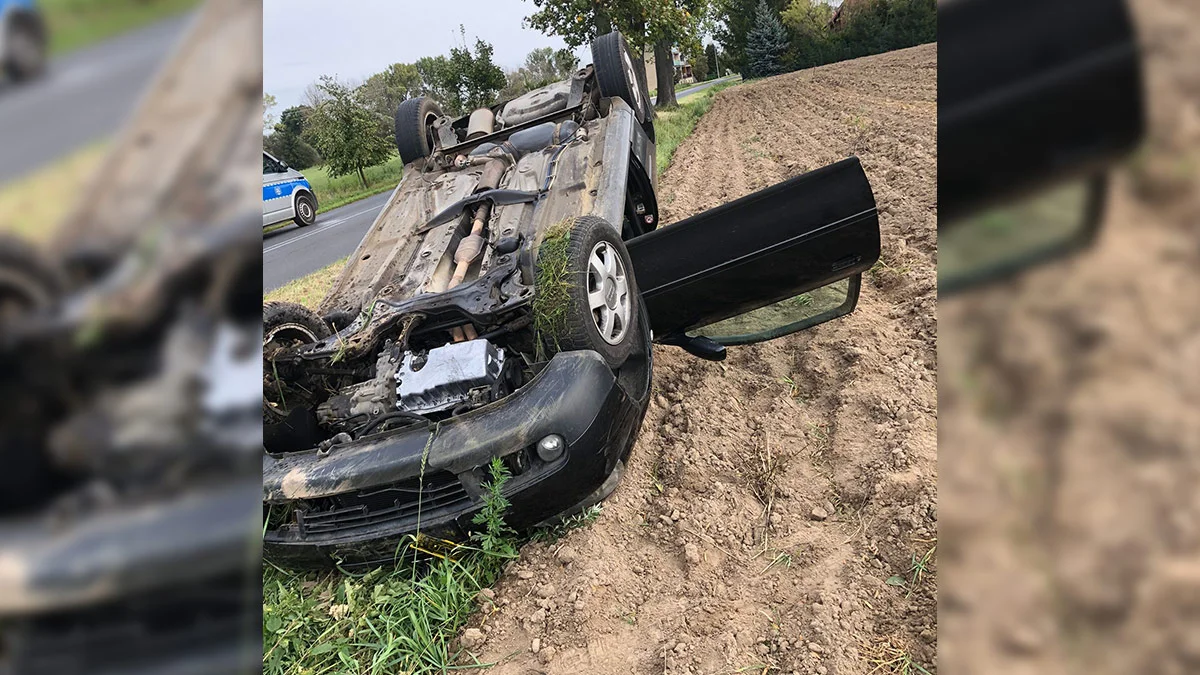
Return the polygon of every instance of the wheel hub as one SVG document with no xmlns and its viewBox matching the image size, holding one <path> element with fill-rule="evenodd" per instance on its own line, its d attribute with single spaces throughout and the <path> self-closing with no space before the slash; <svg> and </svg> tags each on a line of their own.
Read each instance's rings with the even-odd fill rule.
<svg viewBox="0 0 1200 675">
<path fill-rule="evenodd" d="M 606 241 L 600 241 L 591 251 L 588 264 L 587 287 L 588 301 L 595 327 L 603 340 L 609 344 L 616 345 L 621 343 L 628 333 L 630 314 L 630 287 L 624 264 L 619 255 L 616 248 Z"/>
</svg>

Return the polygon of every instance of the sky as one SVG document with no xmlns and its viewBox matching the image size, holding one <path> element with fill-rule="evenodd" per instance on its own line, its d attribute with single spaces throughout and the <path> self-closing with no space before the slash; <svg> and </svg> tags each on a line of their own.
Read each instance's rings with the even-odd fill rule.
<svg viewBox="0 0 1200 675">
<path fill-rule="evenodd" d="M 520 67 L 527 53 L 538 47 L 565 48 L 563 40 L 522 26 L 522 19 L 537 10 L 528 0 L 442 0 L 438 2 L 407 0 L 264 0 L 264 91 L 277 97 L 276 113 L 301 102 L 305 87 L 325 74 L 359 82 L 395 62 L 411 63 L 424 56 L 448 55 L 450 47 L 460 43 L 459 24 L 464 26 L 468 43 L 473 44 L 476 36 L 494 45 L 494 62 L 505 70 Z M 590 52 L 586 46 L 574 51 L 582 64 L 591 63 Z"/>
</svg>

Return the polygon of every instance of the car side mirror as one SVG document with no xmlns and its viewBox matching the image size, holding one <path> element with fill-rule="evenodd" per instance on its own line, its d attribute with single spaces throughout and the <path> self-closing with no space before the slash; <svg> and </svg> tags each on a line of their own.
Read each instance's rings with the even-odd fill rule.
<svg viewBox="0 0 1200 675">
<path fill-rule="evenodd" d="M 1001 279 L 1028 268 L 1087 247 L 1094 240 L 1102 221 L 1107 191 L 1107 174 L 1070 181 L 1049 190 L 1009 201 L 944 225 L 940 228 L 938 240 L 938 285 L 940 293 L 949 294 Z"/>
</svg>

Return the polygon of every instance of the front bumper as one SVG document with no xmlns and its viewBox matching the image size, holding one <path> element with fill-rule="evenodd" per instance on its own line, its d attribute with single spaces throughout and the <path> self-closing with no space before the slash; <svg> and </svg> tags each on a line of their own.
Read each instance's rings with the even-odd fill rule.
<svg viewBox="0 0 1200 675">
<path fill-rule="evenodd" d="M 65 521 L 36 517 L 7 521 L 0 519 L 0 675 L 83 673 L 250 673 L 262 667 L 254 618 L 259 610 L 261 585 L 256 538 L 260 524 L 253 510 L 257 493 L 253 481 L 239 481 L 222 488 L 198 488 L 176 497 L 137 506 L 115 507 L 76 515 Z"/>
<path fill-rule="evenodd" d="M 468 536 L 472 517 L 480 510 L 489 461 L 502 457 L 513 473 L 503 492 L 512 505 L 505 515 L 506 524 L 519 530 L 564 513 L 583 502 L 602 485 L 633 444 L 647 406 L 650 374 L 649 351 L 634 356 L 615 374 L 594 351 L 558 353 L 534 379 L 508 398 L 428 428 L 399 431 L 380 439 L 337 446 L 325 457 L 313 451 L 263 457 L 264 502 L 269 506 L 288 505 L 296 515 L 288 524 L 268 529 L 264 535 L 264 556 L 288 566 L 306 567 L 392 561 L 404 536 L 419 533 L 459 541 Z M 533 449 L 538 440 L 551 433 L 561 435 L 568 445 L 562 455 L 549 463 L 541 460 Z"/>
</svg>

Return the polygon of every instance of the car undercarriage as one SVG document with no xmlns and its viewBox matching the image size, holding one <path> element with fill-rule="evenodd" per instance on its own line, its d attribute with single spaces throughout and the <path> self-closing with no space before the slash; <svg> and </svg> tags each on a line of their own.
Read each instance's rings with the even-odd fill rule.
<svg viewBox="0 0 1200 675">
<path fill-rule="evenodd" d="M 702 358 L 723 359 L 721 336 L 696 330 L 843 280 L 838 301 L 826 307 L 806 301 L 771 315 L 786 321 L 727 344 L 771 339 L 851 312 L 858 298 L 858 277 L 878 258 L 878 221 L 869 184 L 856 158 L 844 160 L 659 230 L 652 107 L 622 37 L 614 31 L 593 43 L 593 62 L 565 80 L 453 119 L 425 96 L 401 102 L 395 117 L 397 148 L 406 165 L 404 177 L 317 309 L 273 301 L 263 306 L 264 555 L 287 565 L 372 564 L 392 559 L 414 535 L 459 541 L 471 535 L 473 517 L 482 507 L 488 464 L 499 459 L 508 469 L 506 524 L 519 530 L 577 512 L 606 497 L 616 486 L 649 402 L 652 341 L 675 344 Z"/>
</svg>

